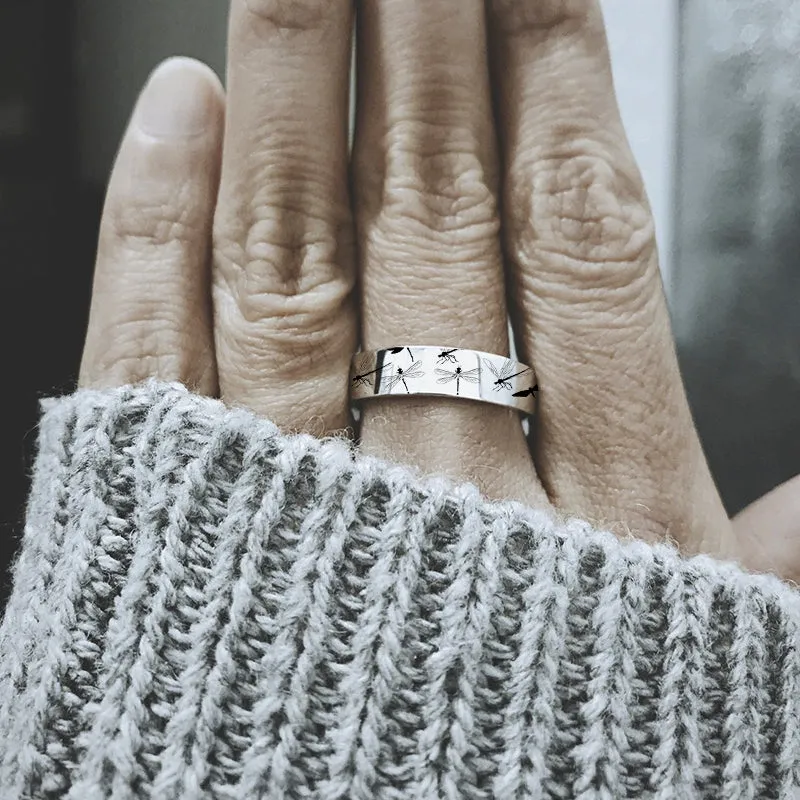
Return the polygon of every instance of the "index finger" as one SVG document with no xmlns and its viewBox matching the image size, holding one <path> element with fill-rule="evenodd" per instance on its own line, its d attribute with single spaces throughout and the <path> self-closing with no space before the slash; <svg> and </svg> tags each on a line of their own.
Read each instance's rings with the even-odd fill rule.
<svg viewBox="0 0 800 800">
<path fill-rule="evenodd" d="M 232 0 L 229 37 L 228 118 L 218 205 L 215 219 L 213 287 L 216 347 L 221 397 L 228 402 L 243 405 L 286 428 L 322 433 L 346 427 L 349 421 L 347 374 L 356 339 L 355 273 L 348 182 L 348 94 L 351 54 L 352 0 Z"/>
</svg>

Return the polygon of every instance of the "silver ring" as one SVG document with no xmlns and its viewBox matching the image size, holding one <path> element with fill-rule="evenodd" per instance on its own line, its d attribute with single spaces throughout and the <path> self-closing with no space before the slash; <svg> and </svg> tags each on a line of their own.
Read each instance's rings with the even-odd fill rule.
<svg viewBox="0 0 800 800">
<path fill-rule="evenodd" d="M 415 346 L 411 345 L 357 353 L 352 358 L 350 378 L 351 401 L 357 402 L 388 396 L 442 396 L 489 403 L 510 408 L 529 415 L 534 413 L 538 388 L 536 377 L 533 368 L 502 356 L 473 350 L 443 346 Z"/>
</svg>

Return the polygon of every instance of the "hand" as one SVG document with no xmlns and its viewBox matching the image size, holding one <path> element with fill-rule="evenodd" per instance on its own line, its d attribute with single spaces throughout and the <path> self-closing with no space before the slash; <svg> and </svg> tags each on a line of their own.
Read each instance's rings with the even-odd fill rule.
<svg viewBox="0 0 800 800">
<path fill-rule="evenodd" d="M 101 233 L 91 317 L 81 375 L 83 386 L 110 386 L 152 377 L 173 380 L 271 418 L 286 429 L 328 433 L 349 427 L 348 370 L 352 352 L 400 344 L 443 344 L 507 354 L 507 298 L 520 359 L 535 366 L 541 391 L 531 449 L 515 413 L 455 400 L 391 399 L 364 405 L 359 437 L 362 450 L 476 483 L 487 494 L 579 515 L 607 528 L 656 541 L 669 537 L 686 551 L 746 559 L 747 554 L 721 504 L 695 431 L 680 376 L 658 269 L 652 214 L 617 111 L 600 9 L 592 0 L 494 0 L 486 14 L 484 0 L 363 0 L 359 5 L 358 111 L 351 171 L 348 156 L 348 98 L 352 13 L 350 0 L 232 0 L 227 102 L 218 81 L 204 66 L 184 60 L 170 61 L 156 72 L 139 102 L 111 179 Z M 793 553 L 779 565 L 787 577 L 798 565 Z"/>
</svg>

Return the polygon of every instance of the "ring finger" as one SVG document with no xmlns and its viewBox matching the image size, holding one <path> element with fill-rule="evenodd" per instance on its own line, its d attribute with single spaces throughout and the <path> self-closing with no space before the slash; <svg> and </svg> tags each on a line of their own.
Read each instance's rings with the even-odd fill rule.
<svg viewBox="0 0 800 800">
<path fill-rule="evenodd" d="M 359 97 L 354 158 L 357 224 L 362 273 L 364 349 L 371 350 L 401 345 L 443 345 L 508 354 L 508 334 L 495 193 L 496 157 L 487 66 L 483 0 L 373 0 L 362 4 L 359 25 Z M 384 398 L 363 404 L 361 435 L 363 449 L 474 483 L 491 496 L 516 498 L 539 504 L 547 501 L 536 479 L 519 419 L 514 411 L 449 399 Z"/>
</svg>

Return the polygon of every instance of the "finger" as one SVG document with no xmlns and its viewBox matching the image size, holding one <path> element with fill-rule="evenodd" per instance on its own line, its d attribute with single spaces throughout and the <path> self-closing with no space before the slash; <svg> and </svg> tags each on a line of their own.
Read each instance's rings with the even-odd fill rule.
<svg viewBox="0 0 800 800">
<path fill-rule="evenodd" d="M 206 65 L 184 58 L 168 60 L 155 70 L 140 98 L 115 163 L 102 218 L 89 324 L 80 373 L 80 385 L 90 387 L 116 386 L 151 378 L 180 381 L 198 392 L 214 394 L 217 384 L 211 325 L 209 266 L 212 222 L 220 164 L 225 100 L 220 82 Z"/>
<path fill-rule="evenodd" d="M 733 522 L 742 563 L 750 569 L 760 572 L 773 572 L 785 580 L 800 581 L 800 474 L 776 488 L 747 507 L 734 518 Z"/>
<path fill-rule="evenodd" d="M 508 338 L 496 203 L 496 151 L 490 101 L 483 0 L 374 0 L 363 4 L 359 25 L 359 98 L 354 159 L 363 300 L 363 339 L 366 350 L 403 345 L 442 345 L 508 354 Z M 514 412 L 457 400 L 377 399 L 363 406 L 361 436 L 364 449 L 476 483 L 490 495 L 542 500 L 520 424 Z"/>
<path fill-rule="evenodd" d="M 653 222 L 643 184 L 626 139 L 616 103 L 601 11 L 595 0 L 551 0 L 547 2 L 496 0 L 491 4 L 492 48 L 498 91 L 498 118 L 506 165 L 504 178 L 505 238 L 511 265 L 509 292 L 521 356 L 535 366 L 541 390 L 536 429 L 536 466 L 554 502 L 561 507 L 611 526 L 632 527 L 644 536 L 660 538 L 667 534 L 694 547 L 716 546 L 731 531 L 696 435 L 680 377 L 658 267 Z"/>
<path fill-rule="evenodd" d="M 214 280 L 215 330 L 222 399 L 248 407 L 288 429 L 309 429 L 318 434 L 348 425 L 347 373 L 356 338 L 351 220 L 347 181 L 348 144 L 347 138 L 351 24 L 351 0 L 304 0 L 290 4 L 276 0 L 232 0 L 229 38 L 228 123 L 216 225 Z"/>
</svg>

